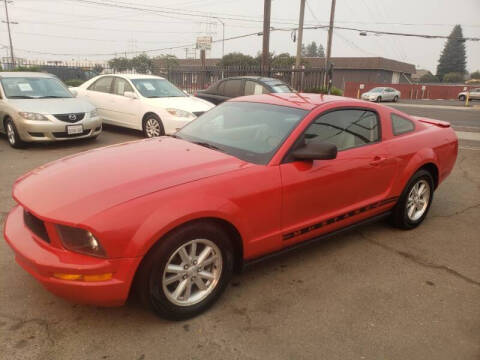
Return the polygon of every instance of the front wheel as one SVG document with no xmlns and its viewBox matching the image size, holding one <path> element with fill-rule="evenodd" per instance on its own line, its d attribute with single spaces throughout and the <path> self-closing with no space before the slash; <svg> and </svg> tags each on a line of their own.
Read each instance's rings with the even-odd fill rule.
<svg viewBox="0 0 480 360">
<path fill-rule="evenodd" d="M 137 289 L 143 303 L 154 310 L 159 316 L 173 320 L 181 320 L 193 317 L 208 309 L 219 297 L 230 280 L 233 270 L 233 253 L 231 244 L 228 237 L 223 230 L 214 224 L 206 222 L 207 223 L 192 223 L 175 230 L 157 243 L 144 259 L 137 275 Z"/>
<path fill-rule="evenodd" d="M 7 135 L 8 141 L 11 147 L 16 148 L 21 148 L 25 146 L 25 144 L 21 139 L 19 135 L 15 125 L 12 119 L 8 118 L 5 122 L 5 131 Z"/>
<path fill-rule="evenodd" d="M 376 100 L 376 102 L 379 102 L 377 103 L 381 102 L 382 99 L 381 96 L 378 96 Z"/>
<path fill-rule="evenodd" d="M 396 96 L 393 98 L 393 102 L 398 102 L 399 98 L 400 97 Z"/>
<path fill-rule="evenodd" d="M 411 229 L 417 226 L 425 219 L 433 199 L 434 184 L 431 174 L 425 170 L 419 170 L 411 178 L 399 199 L 393 211 L 391 220 L 394 226 L 404 229 Z"/>
<path fill-rule="evenodd" d="M 143 132 L 145 137 L 150 138 L 164 135 L 165 134 L 163 125 L 159 117 L 153 114 L 148 114 L 143 121 Z"/>
</svg>

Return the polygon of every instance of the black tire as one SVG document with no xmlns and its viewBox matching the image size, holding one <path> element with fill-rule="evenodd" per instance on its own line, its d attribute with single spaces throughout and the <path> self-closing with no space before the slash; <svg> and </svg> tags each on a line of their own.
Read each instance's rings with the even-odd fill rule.
<svg viewBox="0 0 480 360">
<path fill-rule="evenodd" d="M 142 262 L 137 272 L 135 282 L 136 290 L 141 302 L 148 308 L 153 309 L 156 314 L 163 318 L 176 321 L 188 319 L 198 315 L 207 310 L 220 296 L 230 281 L 233 271 L 234 258 L 232 245 L 226 233 L 219 227 L 213 223 L 207 222 L 194 222 L 185 225 L 168 234 L 154 245 Z M 165 268 L 171 256 L 181 247 L 193 239 L 208 239 L 220 249 L 222 261 L 222 267 L 218 282 L 212 288 L 211 292 L 201 301 L 192 305 L 178 305 L 170 301 L 164 290 L 162 282 Z"/>
<path fill-rule="evenodd" d="M 464 95 L 460 95 L 459 98 L 460 101 L 465 101 L 466 100 L 466 96 Z"/>
<path fill-rule="evenodd" d="M 162 121 L 161 120 L 158 116 L 152 113 L 148 113 L 150 114 L 145 115 L 142 124 L 142 126 L 144 137 L 149 138 L 157 136 L 163 136 L 165 133 Z M 153 121 L 157 123 L 158 129 L 158 134 L 152 135 L 152 132 L 149 131 L 149 124 L 152 120 Z"/>
<path fill-rule="evenodd" d="M 394 103 L 398 102 L 399 98 L 400 97 L 396 96 L 393 98 L 393 102 L 396 102 Z"/>
<path fill-rule="evenodd" d="M 12 119 L 11 118 L 7 118 L 4 123 L 4 128 L 7 135 L 7 139 L 9 143 L 10 146 L 14 148 L 22 148 L 26 145 L 24 141 L 22 141 L 19 135 L 15 125 Z M 9 127 L 13 132 L 13 136 L 9 136 Z"/>
<path fill-rule="evenodd" d="M 382 101 L 382 100 L 381 96 L 378 96 L 376 100 L 377 103 L 378 101 L 378 103 Z"/>
<path fill-rule="evenodd" d="M 421 169 L 414 174 L 409 181 L 406 186 L 393 210 L 391 218 L 391 223 L 396 227 L 403 229 L 412 229 L 418 226 L 425 218 L 432 203 L 434 191 L 434 182 L 431 173 L 425 170 Z M 423 180 L 428 184 L 430 193 L 427 206 L 422 216 L 417 219 L 413 220 L 408 216 L 407 204 L 409 195 L 415 185 Z"/>
</svg>

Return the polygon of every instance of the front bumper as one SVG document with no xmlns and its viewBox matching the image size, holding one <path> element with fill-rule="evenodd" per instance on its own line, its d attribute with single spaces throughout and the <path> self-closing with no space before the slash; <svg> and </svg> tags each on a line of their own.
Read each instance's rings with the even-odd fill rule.
<svg viewBox="0 0 480 360">
<path fill-rule="evenodd" d="M 67 250 L 55 247 L 44 241 L 35 235 L 25 226 L 23 218 L 23 208 L 17 205 L 9 214 L 6 220 L 4 230 L 4 237 L 9 246 L 13 249 L 17 263 L 34 277 L 48 290 L 58 296 L 77 303 L 105 306 L 118 306 L 123 304 L 127 299 L 135 272 L 141 258 L 102 259 L 75 253 Z M 104 281 L 92 282 L 69 280 L 61 280 L 53 277 L 53 273 L 82 274 L 91 275 L 105 273 L 113 273 L 112 279 Z"/>
<path fill-rule="evenodd" d="M 167 118 L 162 119 L 163 124 L 166 136 L 167 135 L 171 135 L 175 133 L 189 123 L 194 120 L 195 120 L 195 118 L 191 119 L 192 118 L 185 119 L 187 118 L 181 118 L 173 116 L 170 116 Z"/>
<path fill-rule="evenodd" d="M 14 121 L 21 140 L 27 142 L 41 142 L 62 141 L 74 139 L 85 138 L 96 136 L 102 131 L 102 121 L 100 117 L 87 118 L 75 123 L 69 123 L 61 121 L 51 116 L 47 116 L 48 121 L 36 121 L 28 120 L 18 117 Z M 67 135 L 67 126 L 71 125 L 83 125 L 83 133 L 72 135 Z"/>
</svg>

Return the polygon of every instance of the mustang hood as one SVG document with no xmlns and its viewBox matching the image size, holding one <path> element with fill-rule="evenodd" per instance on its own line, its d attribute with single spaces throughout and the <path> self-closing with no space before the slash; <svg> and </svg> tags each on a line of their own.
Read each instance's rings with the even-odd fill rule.
<svg viewBox="0 0 480 360">
<path fill-rule="evenodd" d="M 89 151 L 58 160 L 33 170 L 17 180 L 14 186 L 13 195 L 16 201 L 35 214 L 48 220 L 56 220 L 74 224 L 110 207 L 137 197 L 178 185 L 236 170 L 249 164 L 232 156 L 181 140 L 167 137 L 156 138 L 120 144 Z"/>
</svg>

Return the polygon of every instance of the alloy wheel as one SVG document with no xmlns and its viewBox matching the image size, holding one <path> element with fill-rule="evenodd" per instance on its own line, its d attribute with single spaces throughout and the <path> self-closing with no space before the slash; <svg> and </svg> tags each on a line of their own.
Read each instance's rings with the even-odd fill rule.
<svg viewBox="0 0 480 360">
<path fill-rule="evenodd" d="M 165 268 L 162 279 L 162 287 L 165 295 L 170 302 L 179 306 L 191 306 L 199 303 L 211 294 L 219 282 L 222 272 L 223 260 L 221 252 L 217 245 L 213 242 L 207 239 L 196 239 L 188 242 L 176 249 L 167 262 Z"/>
<path fill-rule="evenodd" d="M 154 118 L 150 118 L 146 121 L 145 125 L 145 129 L 147 136 L 147 137 L 151 138 L 152 137 L 160 136 L 161 134 L 160 124 L 158 120 Z"/>
<path fill-rule="evenodd" d="M 422 179 L 417 182 L 412 188 L 409 193 L 406 205 L 407 214 L 408 218 L 412 221 L 418 221 L 425 213 L 428 207 L 431 193 L 430 185 L 427 181 Z"/>
<path fill-rule="evenodd" d="M 8 122 L 7 125 L 7 133 L 8 139 L 11 145 L 14 145 L 16 141 L 15 140 L 15 131 L 11 122 Z"/>
</svg>

